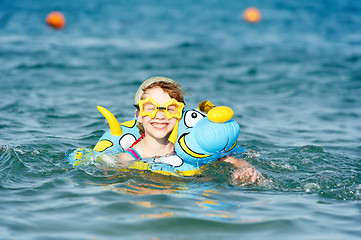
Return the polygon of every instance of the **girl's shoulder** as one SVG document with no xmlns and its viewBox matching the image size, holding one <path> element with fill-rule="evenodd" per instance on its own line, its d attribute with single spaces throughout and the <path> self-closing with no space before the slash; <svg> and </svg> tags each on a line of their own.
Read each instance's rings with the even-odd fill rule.
<svg viewBox="0 0 361 240">
<path fill-rule="evenodd" d="M 129 148 L 122 154 L 121 153 L 120 158 L 123 159 L 123 154 L 125 154 L 124 157 L 125 159 L 123 160 L 140 160 L 142 157 L 141 156 L 135 148 Z"/>
<path fill-rule="evenodd" d="M 124 160 L 128 161 L 131 160 L 135 160 L 134 156 L 132 155 L 127 151 L 122 153 L 119 155 L 119 160 Z"/>
</svg>

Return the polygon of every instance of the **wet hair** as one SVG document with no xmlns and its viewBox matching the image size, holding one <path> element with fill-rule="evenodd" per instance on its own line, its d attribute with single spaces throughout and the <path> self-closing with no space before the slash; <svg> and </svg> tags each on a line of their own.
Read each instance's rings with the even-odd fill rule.
<svg viewBox="0 0 361 240">
<path fill-rule="evenodd" d="M 182 90 L 180 85 L 177 83 L 175 84 L 167 82 L 159 81 L 151 84 L 145 88 L 143 90 L 143 94 L 142 96 L 148 91 L 146 90 L 154 89 L 152 88 L 158 87 L 160 88 L 165 92 L 172 98 L 176 99 L 179 103 L 180 102 L 184 103 L 184 94 Z M 142 97 L 140 98 L 142 99 Z"/>
</svg>

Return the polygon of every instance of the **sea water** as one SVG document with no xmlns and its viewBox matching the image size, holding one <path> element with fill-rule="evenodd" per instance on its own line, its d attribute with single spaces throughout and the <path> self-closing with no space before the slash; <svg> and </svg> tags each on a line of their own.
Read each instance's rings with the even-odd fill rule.
<svg viewBox="0 0 361 240">
<path fill-rule="evenodd" d="M 106 0 L 49 1 L 1 0 L 0 8 L 0 239 L 361 239 L 361 227 L 361 2 L 350 0 L 299 1 L 295 0 L 226 1 Z M 223 105 L 231 107 L 235 113 L 234 118 L 241 126 L 239 144 L 252 152 L 246 159 L 260 170 L 268 180 L 267 184 L 244 185 L 231 180 L 232 167 L 224 164 L 209 170 L 207 178 L 179 178 L 139 172 L 106 172 L 93 167 L 72 167 L 64 158 L 66 151 L 80 147 L 92 148 L 108 126 L 95 106 L 101 105 L 113 112 L 120 122 L 134 117 L 133 96 L 141 82 L 150 77 L 159 75 L 176 79 L 187 91 L 186 108 L 196 107 L 200 101 L 209 100 L 218 106 Z M 45 24 L 45 15 L 54 10 L 62 11 L 66 18 L 66 27 L 62 30 L 54 30 Z M 242 17 L 243 11 L 250 6 L 258 7 L 262 14 L 261 22 L 254 24 L 246 23 Z"/>
</svg>

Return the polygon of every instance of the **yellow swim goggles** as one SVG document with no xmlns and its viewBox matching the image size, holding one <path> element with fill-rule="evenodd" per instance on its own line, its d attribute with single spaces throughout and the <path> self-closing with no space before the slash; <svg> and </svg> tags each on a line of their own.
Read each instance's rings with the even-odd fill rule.
<svg viewBox="0 0 361 240">
<path fill-rule="evenodd" d="M 148 99 L 143 100 L 139 100 L 138 105 L 139 103 L 139 114 L 142 116 L 148 116 L 154 119 L 156 115 L 159 110 L 162 110 L 165 114 L 168 119 L 175 118 L 180 119 L 182 116 L 182 112 L 184 105 L 184 103 L 179 102 L 175 99 L 173 98 L 168 102 L 161 106 L 155 101 L 150 97 L 146 98 Z"/>
</svg>

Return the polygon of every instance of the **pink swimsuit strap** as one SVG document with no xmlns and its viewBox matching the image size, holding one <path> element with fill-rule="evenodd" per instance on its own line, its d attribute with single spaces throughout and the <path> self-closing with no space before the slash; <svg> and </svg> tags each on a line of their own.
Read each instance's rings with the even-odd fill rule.
<svg viewBox="0 0 361 240">
<path fill-rule="evenodd" d="M 137 151 L 133 148 L 128 148 L 125 152 L 129 153 L 130 155 L 134 157 L 135 160 L 140 160 L 141 158 L 141 157 Z"/>
</svg>

